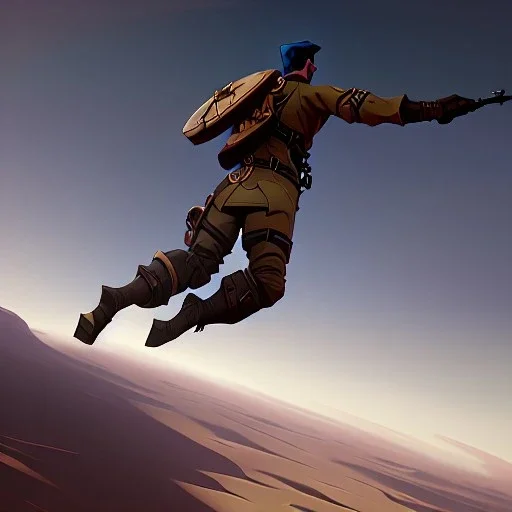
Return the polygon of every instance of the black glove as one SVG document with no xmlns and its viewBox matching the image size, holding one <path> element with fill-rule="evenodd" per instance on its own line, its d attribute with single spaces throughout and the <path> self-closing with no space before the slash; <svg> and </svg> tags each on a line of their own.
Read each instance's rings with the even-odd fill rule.
<svg viewBox="0 0 512 512">
<path fill-rule="evenodd" d="M 451 96 L 437 100 L 441 108 L 441 115 L 437 118 L 438 124 L 448 124 L 455 118 L 465 115 L 475 110 L 476 105 L 476 101 L 472 99 L 464 98 L 458 95 L 451 95 Z"/>
</svg>

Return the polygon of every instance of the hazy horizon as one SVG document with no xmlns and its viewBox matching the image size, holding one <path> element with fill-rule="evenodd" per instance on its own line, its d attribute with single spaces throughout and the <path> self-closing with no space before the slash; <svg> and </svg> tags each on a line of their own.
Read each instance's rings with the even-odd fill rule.
<svg viewBox="0 0 512 512">
<path fill-rule="evenodd" d="M 93 351 L 83 344 L 69 344 L 70 338 L 56 336 L 40 330 L 32 329 L 33 333 L 43 342 L 57 350 L 62 351 L 80 360 L 81 356 L 91 363 L 102 361 L 102 367 L 108 368 L 116 374 L 116 368 L 109 368 L 108 361 L 112 362 L 112 357 L 117 362 L 124 362 L 130 364 L 137 364 L 139 370 L 150 374 L 164 371 L 169 373 L 169 379 L 175 373 L 187 375 L 207 384 L 260 400 L 266 403 L 279 404 L 285 410 L 307 416 L 321 422 L 326 422 L 341 426 L 354 427 L 359 430 L 426 456 L 435 460 L 444 462 L 452 466 L 465 469 L 472 473 L 494 476 L 494 468 L 487 468 L 485 456 L 481 453 L 471 453 L 472 448 L 480 449 L 469 445 L 456 446 L 459 441 L 434 433 L 416 436 L 407 433 L 336 408 L 305 403 L 290 395 L 275 393 L 267 389 L 240 383 L 240 379 L 236 380 L 198 368 L 196 364 L 181 360 L 175 361 L 169 358 L 161 359 L 156 352 L 149 352 L 143 348 L 132 347 L 128 350 L 119 351 L 115 344 L 96 344 Z M 140 375 L 139 371 L 133 378 L 135 383 Z M 482 452 L 491 456 L 497 455 L 483 451 Z M 497 457 L 506 462 L 505 458 Z M 105 356 L 105 360 L 98 359 Z"/>
<path fill-rule="evenodd" d="M 202 202 L 224 175 L 216 160 L 221 140 L 196 148 L 180 133 L 187 118 L 217 87 L 259 69 L 280 68 L 279 44 L 307 38 L 321 45 L 314 83 L 365 88 L 384 97 L 407 93 L 410 98 L 430 100 L 455 93 L 475 98 L 512 84 L 512 71 L 507 53 L 512 37 L 506 16 L 495 15 L 505 1 L 494 2 L 492 11 L 460 1 L 409 4 L 398 0 L 360 4 L 315 3 L 316 9 L 303 2 L 245 2 L 193 0 L 184 7 L 175 2 L 126 0 L 122 11 L 115 0 L 90 0 L 87 5 L 57 0 L 45 7 L 39 2 L 6 0 L 0 10 L 0 306 L 14 311 L 33 327 L 70 340 L 80 314 L 96 307 L 101 285 L 119 286 L 131 280 L 139 264 L 147 264 L 157 250 L 182 249 L 187 209 Z M 512 172 L 510 146 L 512 106 L 491 107 L 442 126 L 436 123 L 407 126 L 356 127 L 333 118 L 316 138 L 312 153 L 313 187 L 301 197 L 284 300 L 235 326 L 208 326 L 202 334 L 187 333 L 177 342 L 149 352 L 205 375 L 242 385 L 323 413 L 342 411 L 424 440 L 440 433 L 512 462 L 509 433 L 512 422 L 512 269 Z M 153 318 L 169 319 L 179 310 L 184 294 L 158 310 L 129 309 L 121 313 L 96 342 L 116 351 L 142 349 Z M 221 277 L 247 265 L 239 243 L 218 276 L 197 294 L 205 298 L 217 289 Z M 258 29 L 242 35 L 249 19 Z"/>
</svg>

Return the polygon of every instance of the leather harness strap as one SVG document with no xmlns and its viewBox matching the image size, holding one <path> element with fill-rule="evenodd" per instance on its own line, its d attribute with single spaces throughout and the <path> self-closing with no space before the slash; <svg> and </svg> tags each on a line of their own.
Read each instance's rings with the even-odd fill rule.
<svg viewBox="0 0 512 512">
<path fill-rule="evenodd" d="M 299 145 L 303 150 L 304 144 L 303 135 L 299 132 L 293 130 L 284 124 L 282 122 L 278 121 L 271 135 L 284 143 L 289 148 L 294 145 Z"/>
<path fill-rule="evenodd" d="M 295 178 L 295 174 L 292 170 L 294 177 L 294 181 L 298 181 L 298 187 L 299 193 L 303 192 L 302 188 L 309 190 L 312 184 L 311 167 L 307 161 L 310 155 L 306 150 L 303 134 L 292 129 L 280 121 L 278 121 L 272 132 L 271 136 L 276 138 L 285 144 L 290 151 L 294 165 L 298 170 L 299 176 Z M 290 168 L 281 164 L 285 170 Z M 280 164 L 278 160 L 278 166 Z"/>
<path fill-rule="evenodd" d="M 262 242 L 268 242 L 277 246 L 285 255 L 286 259 L 286 263 L 289 263 L 291 251 L 293 243 L 288 236 L 276 230 L 269 228 L 262 229 L 248 232 L 242 235 L 242 248 L 248 253 L 256 245 Z"/>
</svg>

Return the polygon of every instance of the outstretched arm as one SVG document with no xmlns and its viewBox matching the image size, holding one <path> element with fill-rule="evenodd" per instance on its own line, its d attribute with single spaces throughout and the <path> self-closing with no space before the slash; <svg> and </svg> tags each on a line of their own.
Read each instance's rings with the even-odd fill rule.
<svg viewBox="0 0 512 512">
<path fill-rule="evenodd" d="M 326 114 L 339 117 L 350 123 L 357 122 L 372 126 L 384 123 L 403 125 L 411 123 L 436 120 L 441 124 L 445 124 L 451 121 L 456 117 L 464 115 L 473 110 L 474 100 L 467 99 L 456 95 L 430 102 L 421 101 L 417 102 L 411 100 L 405 95 L 388 98 L 381 98 L 368 91 L 354 88 L 346 90 L 332 86 L 312 86 L 310 100 Z"/>
<path fill-rule="evenodd" d="M 466 98 L 456 95 L 452 95 L 432 102 L 419 101 L 419 102 L 409 100 L 408 96 L 404 96 L 400 109 L 401 117 L 405 124 L 426 121 L 436 120 L 441 124 L 446 124 L 452 121 L 455 117 L 459 117 L 467 114 L 475 109 L 475 101 L 471 99 Z"/>
</svg>

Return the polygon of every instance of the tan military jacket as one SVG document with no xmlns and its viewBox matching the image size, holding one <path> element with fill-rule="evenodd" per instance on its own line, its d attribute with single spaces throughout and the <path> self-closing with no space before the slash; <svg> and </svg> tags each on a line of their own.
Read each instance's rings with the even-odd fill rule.
<svg viewBox="0 0 512 512">
<path fill-rule="evenodd" d="M 311 149 L 314 137 L 324 125 L 330 116 L 334 115 L 350 123 L 358 122 L 373 126 L 383 123 L 403 125 L 400 115 L 400 108 L 404 95 L 391 98 L 380 98 L 367 91 L 353 88 L 345 90 L 337 87 L 326 85 L 317 86 L 290 80 L 276 96 L 274 106 L 280 121 L 292 130 L 300 132 L 304 136 L 305 150 Z M 289 217 L 290 225 L 280 229 L 291 237 L 295 213 L 298 207 L 298 191 L 290 181 L 268 169 L 255 167 L 249 176 L 238 183 L 231 183 L 226 186 L 221 183 L 220 190 L 216 191 L 214 201 L 218 209 L 222 210 L 226 207 L 253 207 L 266 209 L 269 216 L 282 211 Z M 254 157 L 267 160 L 272 156 L 276 157 L 285 165 L 294 169 L 286 144 L 274 137 L 269 137 L 254 153 Z"/>
<path fill-rule="evenodd" d="M 334 86 L 324 85 L 317 86 L 295 81 L 287 81 L 286 85 L 280 96 L 276 98 L 277 106 L 281 105 L 278 116 L 282 122 L 290 128 L 303 134 L 307 151 L 312 147 L 314 137 L 324 125 L 330 116 L 336 116 L 350 123 L 357 122 L 372 126 L 384 123 L 403 125 L 399 111 L 404 95 L 390 98 L 381 98 L 367 91 L 353 88 L 345 90 Z M 254 154 L 259 158 L 268 158 L 273 155 L 280 159 L 285 164 L 291 166 L 288 152 L 284 143 L 272 137 Z"/>
</svg>

